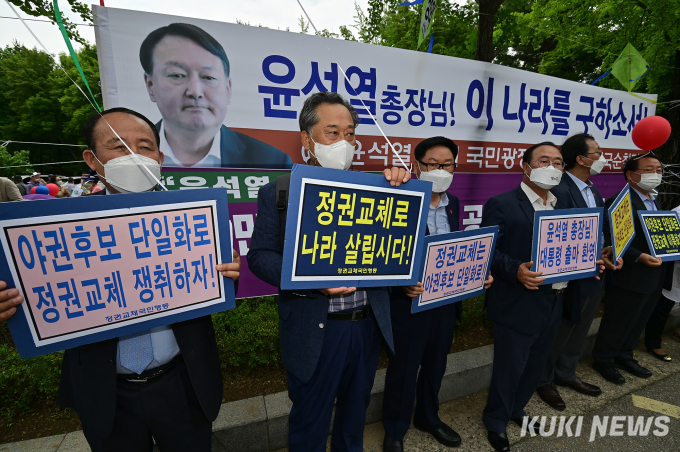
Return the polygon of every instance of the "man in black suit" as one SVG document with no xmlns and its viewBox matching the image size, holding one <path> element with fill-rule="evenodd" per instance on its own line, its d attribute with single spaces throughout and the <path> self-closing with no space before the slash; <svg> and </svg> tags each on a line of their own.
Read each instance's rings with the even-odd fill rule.
<svg viewBox="0 0 680 452">
<path fill-rule="evenodd" d="M 218 353 L 211 317 L 206 316 L 130 335 L 69 349 L 65 351 L 58 397 L 59 405 L 72 407 L 79 415 L 87 441 L 93 451 L 151 452 L 154 440 L 162 452 L 209 451 L 211 446 L 212 422 L 217 416 L 221 402 L 223 387 Z M 154 190 L 155 183 L 142 168 L 127 166 L 125 172 L 115 167 L 117 159 L 128 156 L 130 152 L 111 130 L 106 122 L 118 133 L 128 147 L 145 162 L 152 173 L 159 175 L 163 154 L 158 150 L 159 136 L 152 122 L 139 113 L 123 108 L 115 108 L 103 112 L 106 121 L 97 113 L 86 122 L 84 129 L 88 149 L 83 154 L 85 162 L 100 175 L 106 187 L 101 195 Z M 14 313 L 21 300 L 16 289 L 0 291 L 0 320 L 5 320 Z M 240 259 L 234 251 L 234 263 L 215 266 L 222 275 L 237 280 L 240 272 Z M 126 172 L 132 172 L 132 178 Z"/>
<path fill-rule="evenodd" d="M 570 282 L 564 300 L 564 313 L 559 330 L 538 387 L 537 392 L 543 401 L 558 410 L 563 410 L 567 407 L 554 385 L 565 386 L 585 395 L 596 396 L 601 394 L 600 387 L 581 381 L 576 374 L 576 368 L 586 337 L 599 306 L 604 292 L 603 279 L 595 278 L 586 278 Z M 604 201 L 597 188 L 590 180 L 590 176 L 599 174 L 606 163 L 603 153 L 593 136 L 586 133 L 579 133 L 568 138 L 560 149 L 566 168 L 560 184 L 551 190 L 557 199 L 556 209 L 604 207 Z M 602 246 L 602 259 L 610 269 L 621 268 L 622 260 L 614 268 L 611 246 Z"/>
<path fill-rule="evenodd" d="M 415 398 L 418 402 L 415 413 L 414 424 L 419 430 L 428 431 L 441 443 L 452 448 L 461 444 L 461 436 L 439 419 L 439 392 L 446 367 L 448 353 L 451 347 L 456 319 L 462 322 L 462 304 L 459 302 L 411 315 L 412 299 L 423 293 L 422 282 L 416 285 L 391 288 L 391 315 L 393 330 L 395 353 L 388 352 L 389 364 L 387 368 L 383 404 L 383 422 L 385 433 L 383 448 L 385 452 L 403 452 L 402 440 L 410 427 Z M 415 147 L 416 174 L 420 180 L 432 181 L 433 187 L 428 216 L 427 235 L 459 231 L 459 201 L 457 197 L 447 192 L 451 184 L 458 154 L 458 146 L 450 139 L 443 137 L 432 137 L 421 142 Z M 487 289 L 493 280 L 491 276 L 486 282 Z"/>
<path fill-rule="evenodd" d="M 617 369 L 622 369 L 640 378 L 647 378 L 652 375 L 651 371 L 638 364 L 633 354 L 646 323 L 651 315 L 661 294 L 666 274 L 662 259 L 652 257 L 637 211 L 642 210 L 660 210 L 655 200 L 650 193 L 660 184 L 663 173 L 662 162 L 652 153 L 632 157 L 624 164 L 623 173 L 631 188 L 630 193 L 636 235 L 623 256 L 624 264 L 622 269 L 607 275 L 607 284 L 605 298 L 605 308 L 593 351 L 593 367 L 607 380 L 616 384 L 625 384 L 625 379 Z M 607 208 L 612 205 L 616 197 L 615 195 L 606 202 Z"/>
<path fill-rule="evenodd" d="M 183 23 L 174 23 L 154 30 L 147 36 L 140 47 L 140 61 L 145 73 L 144 78 L 149 97 L 158 107 L 163 119 L 156 124 L 161 140 L 160 149 L 165 155 L 165 166 L 199 167 L 292 168 L 291 157 L 273 146 L 239 132 L 234 131 L 223 125 L 232 92 L 229 61 L 223 46 L 204 30 L 194 25 Z"/>
<path fill-rule="evenodd" d="M 282 177 L 264 186 L 258 192 L 258 211 L 248 255 L 249 268 L 260 279 L 279 288 L 278 305 L 282 361 L 287 371 L 288 395 L 293 404 L 289 417 L 289 448 L 291 452 L 306 451 L 325 452 L 334 403 L 336 408 L 331 447 L 333 451 L 362 452 L 365 417 L 378 362 L 381 338 L 385 339 L 389 349 L 393 351 L 393 342 L 388 289 L 383 287 L 360 289 L 353 287 L 323 288 L 291 291 L 280 289 L 283 265 L 283 242 L 287 213 L 287 196 L 290 179 L 284 185 Z M 355 129 L 359 122 L 358 115 L 350 103 L 337 93 L 319 92 L 306 99 L 299 116 L 302 144 L 312 155 L 308 164 L 343 170 L 351 167 L 356 143 Z M 385 177 L 394 187 L 409 181 L 410 175 L 403 167 L 384 170 Z"/>
<path fill-rule="evenodd" d="M 495 282 L 486 293 L 488 316 L 494 323 L 494 358 L 492 378 L 487 403 L 483 415 L 483 421 L 488 431 L 489 442 L 497 451 L 510 451 L 506 430 L 508 422 L 512 420 L 521 426 L 526 415 L 524 408 L 536 389 L 559 327 L 562 311 L 563 295 L 568 283 L 564 282 L 541 286 L 545 279 L 540 277 L 542 273 L 530 271 L 534 215 L 536 210 L 554 210 L 557 198 L 549 191 L 560 183 L 564 163 L 560 152 L 553 143 L 545 142 L 529 147 L 523 157 L 524 178 L 519 187 L 489 199 L 484 207 L 481 227 L 499 225 L 499 234 L 491 268 Z M 533 428 L 538 433 L 538 425 Z"/>
</svg>

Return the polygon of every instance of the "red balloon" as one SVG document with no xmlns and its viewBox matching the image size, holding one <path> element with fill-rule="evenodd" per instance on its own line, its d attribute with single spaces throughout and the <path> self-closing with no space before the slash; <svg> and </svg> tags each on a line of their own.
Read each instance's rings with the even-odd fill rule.
<svg viewBox="0 0 680 452">
<path fill-rule="evenodd" d="M 35 186 L 31 188 L 31 192 L 29 193 L 34 194 L 36 193 L 37 186 Z"/>
<path fill-rule="evenodd" d="M 52 196 L 56 196 L 59 191 L 59 186 L 55 184 L 51 183 L 50 183 L 45 186 L 49 189 L 49 195 Z"/>
<path fill-rule="evenodd" d="M 666 142 L 670 136 L 671 132 L 671 125 L 665 118 L 658 116 L 651 116 L 643 119 L 634 126 L 631 136 L 633 141 L 636 146 L 643 150 L 650 151 L 658 148 Z"/>
</svg>

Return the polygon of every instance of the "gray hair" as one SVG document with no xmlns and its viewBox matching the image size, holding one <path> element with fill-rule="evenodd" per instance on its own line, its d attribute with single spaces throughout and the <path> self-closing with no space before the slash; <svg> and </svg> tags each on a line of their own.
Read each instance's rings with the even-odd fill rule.
<svg viewBox="0 0 680 452">
<path fill-rule="evenodd" d="M 311 135 L 312 127 L 319 122 L 319 118 L 316 112 L 317 107 L 322 104 L 340 104 L 346 107 L 352 118 L 355 129 L 359 123 L 359 118 L 357 113 L 353 106 L 338 93 L 324 91 L 315 93 L 308 97 L 305 101 L 299 116 L 299 121 L 300 131 L 305 131 Z"/>
</svg>

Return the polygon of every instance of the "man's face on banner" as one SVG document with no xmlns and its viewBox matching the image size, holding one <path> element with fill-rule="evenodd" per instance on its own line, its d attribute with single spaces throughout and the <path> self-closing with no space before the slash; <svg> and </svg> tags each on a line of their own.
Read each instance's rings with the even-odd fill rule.
<svg viewBox="0 0 680 452">
<path fill-rule="evenodd" d="M 193 132 L 214 129 L 216 133 L 223 123 L 230 100 L 231 92 L 231 80 L 226 76 L 222 60 L 189 39 L 173 36 L 166 36 L 156 45 L 153 55 L 153 74 L 145 74 L 145 80 L 150 99 L 156 103 L 167 127 Z"/>
</svg>

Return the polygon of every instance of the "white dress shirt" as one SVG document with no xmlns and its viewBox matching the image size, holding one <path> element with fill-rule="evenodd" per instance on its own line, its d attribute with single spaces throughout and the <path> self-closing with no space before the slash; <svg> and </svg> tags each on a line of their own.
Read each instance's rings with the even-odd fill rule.
<svg viewBox="0 0 680 452">
<path fill-rule="evenodd" d="M 529 186 L 522 182 L 521 187 L 524 192 L 527 196 L 535 212 L 536 211 L 546 211 L 553 210 L 557 200 L 555 196 L 548 190 L 547 203 L 544 203 L 542 198 L 532 190 Z M 563 281 L 561 282 L 553 283 L 552 288 L 556 290 L 566 289 L 569 281 Z"/>
<path fill-rule="evenodd" d="M 209 151 L 204 158 L 195 164 L 188 167 L 221 167 L 221 128 L 220 128 L 213 139 L 211 147 Z M 163 166 L 182 167 L 187 167 L 181 163 L 172 150 L 165 135 L 164 122 L 161 122 L 160 137 L 161 141 L 160 146 L 160 150 L 165 156 Z"/>
</svg>

